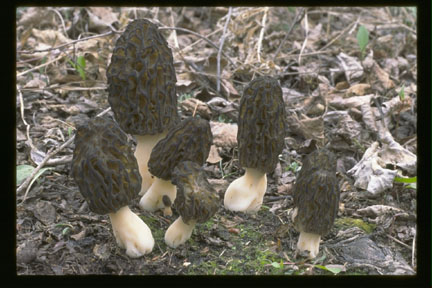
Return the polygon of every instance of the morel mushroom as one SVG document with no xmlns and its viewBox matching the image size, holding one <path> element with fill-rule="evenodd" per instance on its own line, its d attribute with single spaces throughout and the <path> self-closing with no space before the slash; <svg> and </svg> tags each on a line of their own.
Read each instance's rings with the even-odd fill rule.
<svg viewBox="0 0 432 288">
<path fill-rule="evenodd" d="M 116 120 L 124 131 L 134 135 L 137 141 L 135 155 L 137 159 L 142 180 L 140 195 L 144 194 L 154 181 L 148 171 L 147 163 L 152 149 L 158 141 L 166 136 L 168 130 L 178 122 L 176 88 L 175 89 L 176 78 L 172 53 L 165 39 L 154 24 L 145 19 L 139 19 L 130 23 L 117 41 L 112 55 L 111 62 L 107 70 L 108 90 L 109 94 L 108 99 Z"/>
<path fill-rule="evenodd" d="M 189 161 L 184 161 L 176 166 L 172 174 L 172 183 L 176 185 L 178 190 L 178 194 L 174 202 L 174 207 L 180 215 L 170 226 L 165 233 L 165 241 L 168 246 L 175 248 L 187 241 L 191 236 L 196 223 L 204 223 L 209 219 L 217 212 L 218 208 L 219 197 L 214 189 L 208 181 L 205 175 L 205 171 L 197 163 Z"/>
<path fill-rule="evenodd" d="M 282 95 L 282 90 L 276 79 L 267 76 L 254 79 L 245 89 L 240 102 L 238 121 L 238 132 L 237 137 L 239 153 L 239 163 L 245 170 L 245 174 L 231 183 L 226 192 L 224 198 L 224 204 L 225 208 L 232 211 L 255 212 L 260 209 L 267 186 L 267 182 L 266 173 L 272 172 L 276 167 L 278 160 L 278 156 L 282 151 L 284 145 L 285 125 L 285 110 Z"/>
<path fill-rule="evenodd" d="M 108 118 L 100 117 L 90 121 L 86 124 L 78 127 L 74 142 L 75 146 L 71 168 L 71 174 L 78 186 L 81 193 L 87 202 L 91 211 L 100 215 L 109 214 L 115 238 L 119 246 L 126 249 L 126 254 L 132 257 L 139 257 L 152 251 L 154 244 L 154 240 L 150 229 L 138 216 L 131 211 L 128 205 L 139 193 L 141 186 L 141 177 L 139 173 L 137 162 L 130 147 L 127 142 L 127 137 L 116 122 Z"/>
<path fill-rule="evenodd" d="M 209 154 L 210 148 L 212 141 L 212 135 L 209 122 L 203 119 L 196 117 L 188 118 L 180 123 L 168 132 L 167 136 L 156 144 L 151 153 L 148 163 L 149 171 L 155 178 L 154 182 L 147 192 L 141 199 L 139 204 L 142 209 L 149 211 L 153 211 L 164 208 L 167 202 L 162 199 L 164 195 L 168 196 L 172 204 L 176 197 L 176 186 L 171 183 L 172 172 L 178 163 L 189 160 L 195 162 L 200 165 L 204 164 Z"/>
<path fill-rule="evenodd" d="M 308 258 L 315 258 L 319 251 L 320 239 L 328 233 L 332 227 L 337 214 L 340 197 L 338 183 L 336 176 L 336 159 L 334 154 L 326 149 L 320 149 L 313 152 L 305 158 L 294 187 L 294 209 L 292 217 L 296 230 L 300 232 L 297 248 L 298 252 L 307 254 Z"/>
</svg>

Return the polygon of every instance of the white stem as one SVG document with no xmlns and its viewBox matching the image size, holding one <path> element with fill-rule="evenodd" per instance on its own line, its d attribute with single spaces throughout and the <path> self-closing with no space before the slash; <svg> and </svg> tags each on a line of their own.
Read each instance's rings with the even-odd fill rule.
<svg viewBox="0 0 432 288">
<path fill-rule="evenodd" d="M 154 244 L 154 240 L 151 231 L 141 218 L 131 211 L 128 206 L 124 206 L 114 213 L 109 213 L 114 235 L 119 246 L 126 249 L 126 254 L 131 257 L 139 257 L 152 251 Z"/>
<path fill-rule="evenodd" d="M 251 168 L 245 168 L 245 174 L 241 177 L 232 182 L 229 186 L 225 194 L 224 199 L 224 204 L 225 208 L 232 211 L 253 212 L 257 212 L 260 208 L 262 204 L 264 195 L 266 191 L 267 185 L 267 179 L 266 174 L 257 169 Z"/>
<path fill-rule="evenodd" d="M 163 133 L 152 135 L 134 135 L 137 141 L 136 149 L 134 154 L 137 160 L 140 174 L 142 178 L 142 186 L 139 195 L 144 195 L 153 182 L 153 176 L 149 173 L 148 168 L 148 161 L 150 157 L 152 150 L 157 143 L 166 136 L 167 132 L 165 130 Z"/>
<path fill-rule="evenodd" d="M 196 224 L 196 221 L 192 220 L 189 221 L 189 224 L 184 223 L 181 216 L 175 220 L 170 226 L 167 230 L 164 238 L 167 245 L 173 248 L 175 248 L 184 243 L 191 237 L 194 228 Z"/>
<path fill-rule="evenodd" d="M 318 234 L 309 233 L 305 232 L 300 232 L 299 240 L 298 241 L 297 246 L 297 250 L 300 251 L 309 251 L 309 258 L 314 258 L 318 255 L 320 243 L 320 238 L 322 237 Z"/>
<path fill-rule="evenodd" d="M 154 176 L 154 181 L 148 190 L 140 200 L 139 205 L 142 209 L 148 211 L 153 212 L 159 209 L 163 209 L 165 206 L 162 199 L 164 195 L 167 195 L 170 199 L 173 204 L 176 197 L 176 186 L 169 181 L 164 180 Z"/>
</svg>

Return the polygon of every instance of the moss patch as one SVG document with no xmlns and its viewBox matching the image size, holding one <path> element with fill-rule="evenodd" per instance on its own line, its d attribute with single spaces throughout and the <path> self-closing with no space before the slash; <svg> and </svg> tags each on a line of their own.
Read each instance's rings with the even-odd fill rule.
<svg viewBox="0 0 432 288">
<path fill-rule="evenodd" d="M 372 233 L 373 231 L 376 227 L 376 225 L 371 223 L 367 223 L 360 219 L 356 219 L 348 217 L 342 217 L 344 218 L 339 218 L 335 220 L 335 227 L 338 229 L 344 228 L 357 227 L 361 229 L 367 233 L 368 234 Z"/>
</svg>

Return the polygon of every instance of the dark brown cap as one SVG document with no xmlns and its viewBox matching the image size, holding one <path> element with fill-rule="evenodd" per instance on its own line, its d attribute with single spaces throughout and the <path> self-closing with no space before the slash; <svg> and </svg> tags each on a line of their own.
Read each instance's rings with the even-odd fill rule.
<svg viewBox="0 0 432 288">
<path fill-rule="evenodd" d="M 109 94 L 108 99 L 117 121 L 125 132 L 136 135 L 158 134 L 169 128 L 178 122 L 176 88 L 176 77 L 172 53 L 165 39 L 158 29 L 156 25 L 145 19 L 139 19 L 130 23 L 117 41 L 112 55 L 111 62 L 107 70 L 108 90 Z"/>
<path fill-rule="evenodd" d="M 71 168 L 71 174 L 78 186 L 81 193 L 89 205 L 90 210 L 99 214 L 113 213 L 122 207 L 128 205 L 138 194 L 141 188 L 141 177 L 139 173 L 137 162 L 133 154 L 131 147 L 127 142 L 127 136 L 120 128 L 117 123 L 107 117 L 98 117 L 79 127 L 78 127 L 74 142 L 75 144 Z"/>
<path fill-rule="evenodd" d="M 294 207 L 297 207 L 297 214 L 294 220 L 294 225 L 298 231 L 303 231 L 309 233 L 318 234 L 322 236 L 326 235 L 332 228 L 338 209 L 340 196 L 338 182 L 336 176 L 336 158 L 334 154 L 326 149 L 320 149 L 313 152 L 304 159 L 303 164 L 295 183 L 293 195 L 294 197 Z"/>
<path fill-rule="evenodd" d="M 238 132 L 237 136 L 239 151 L 239 160 L 242 167 L 254 168 L 266 173 L 272 172 L 276 167 L 278 160 L 278 156 L 282 151 L 284 146 L 285 126 L 285 110 L 282 95 L 282 90 L 277 80 L 267 76 L 263 76 L 251 81 L 245 89 L 240 102 L 238 122 Z"/>
<path fill-rule="evenodd" d="M 195 162 L 201 166 L 204 164 L 209 154 L 211 143 L 212 145 L 212 135 L 210 125 L 208 121 L 197 117 L 192 117 L 184 120 L 168 132 L 167 136 L 156 144 L 152 151 L 148 162 L 149 172 L 153 175 L 167 181 L 171 179 L 171 175 L 174 168 L 180 162 L 189 160 Z"/>
<path fill-rule="evenodd" d="M 219 205 L 219 197 L 218 195 L 207 179 L 204 171 L 201 166 L 194 162 L 188 161 L 184 161 L 177 165 L 174 170 L 172 179 L 172 183 L 177 186 L 177 195 L 173 205 L 181 216 L 183 221 L 187 224 L 190 220 L 194 220 L 200 223 L 206 222 L 209 219 L 217 212 Z"/>
</svg>

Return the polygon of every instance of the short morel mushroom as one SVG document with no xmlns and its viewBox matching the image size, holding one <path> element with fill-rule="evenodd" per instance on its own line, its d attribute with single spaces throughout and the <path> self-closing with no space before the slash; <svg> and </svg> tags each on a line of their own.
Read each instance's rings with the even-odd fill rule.
<svg viewBox="0 0 432 288">
<path fill-rule="evenodd" d="M 130 23 L 117 41 L 112 55 L 111 62 L 107 70 L 108 90 L 109 94 L 108 99 L 116 120 L 124 131 L 135 136 L 137 143 L 135 154 L 137 159 L 142 180 L 140 195 L 144 194 L 153 182 L 147 166 L 149 156 L 154 146 L 158 141 L 166 136 L 168 130 L 180 120 L 177 111 L 177 101 L 175 84 L 177 80 L 173 63 L 173 55 L 165 39 L 158 29 L 156 25 L 145 19 L 139 19 Z"/>
<path fill-rule="evenodd" d="M 304 158 L 302 167 L 299 173 L 293 191 L 294 203 L 294 207 L 292 218 L 296 230 L 300 232 L 297 248 L 298 252 L 307 254 L 308 258 L 315 258 L 319 251 L 320 239 L 330 231 L 333 225 L 338 209 L 340 196 L 338 182 L 336 176 L 336 159 L 334 154 L 326 149 L 316 150 Z"/>
<path fill-rule="evenodd" d="M 189 161 L 185 161 L 178 164 L 175 168 L 172 174 L 172 183 L 176 185 L 178 191 L 177 196 L 174 202 L 174 207 L 180 215 L 177 220 L 172 223 L 165 233 L 165 241 L 168 246 L 175 248 L 187 241 L 191 236 L 196 223 L 203 223 L 210 219 L 218 210 L 219 196 L 211 185 L 207 180 L 205 173 L 201 166 L 194 162 Z"/>
<path fill-rule="evenodd" d="M 267 76 L 254 79 L 245 89 L 240 102 L 238 121 L 238 132 L 237 136 L 239 155 L 239 163 L 245 170 L 245 174 L 231 183 L 226 192 L 224 198 L 224 204 L 225 208 L 232 211 L 255 212 L 260 209 L 267 186 L 267 182 L 266 173 L 272 172 L 275 168 L 278 161 L 278 157 L 284 146 L 285 124 L 285 110 L 282 95 L 282 90 L 277 80 Z"/>
<path fill-rule="evenodd" d="M 71 173 L 81 193 L 88 204 L 91 211 L 100 215 L 109 214 L 115 238 L 119 246 L 126 249 L 126 254 L 132 257 L 139 257 L 152 251 L 154 244 L 154 240 L 150 229 L 138 216 L 131 211 L 128 205 L 138 194 L 141 188 L 141 177 L 139 173 L 137 162 L 130 147 L 127 142 L 127 136 L 120 128 L 116 122 L 106 117 L 98 117 L 83 125 L 78 127 L 74 142 L 75 146 L 71 168 Z"/>
<path fill-rule="evenodd" d="M 139 204 L 142 209 L 149 211 L 154 211 L 160 209 L 166 208 L 168 201 L 163 199 L 164 195 L 168 197 L 172 204 L 176 197 L 176 186 L 171 183 L 171 178 L 173 170 L 178 163 L 189 160 L 195 162 L 201 166 L 204 164 L 209 154 L 210 148 L 212 141 L 212 135 L 209 122 L 203 119 L 196 117 L 192 117 L 184 120 L 169 131 L 166 137 L 159 141 L 153 149 L 148 162 L 149 171 L 154 177 L 154 182 L 147 192 L 141 199 Z"/>
</svg>

